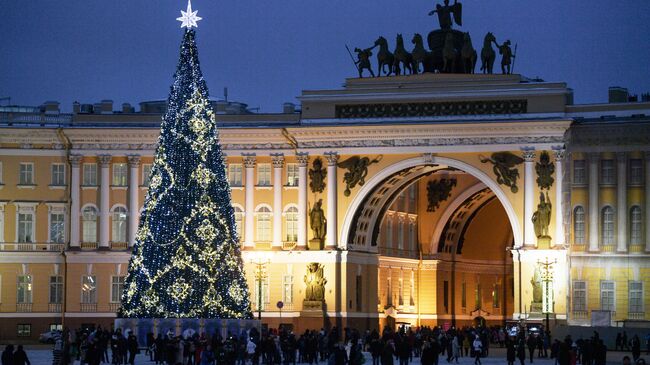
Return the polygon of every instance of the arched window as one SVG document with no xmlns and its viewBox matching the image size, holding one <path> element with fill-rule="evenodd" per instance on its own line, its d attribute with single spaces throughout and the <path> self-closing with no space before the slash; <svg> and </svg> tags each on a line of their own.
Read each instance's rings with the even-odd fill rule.
<svg viewBox="0 0 650 365">
<path fill-rule="evenodd" d="M 263 206 L 258 209 L 256 213 L 257 217 L 257 240 L 263 242 L 267 241 L 271 241 L 271 211 L 267 206 Z"/>
<path fill-rule="evenodd" d="M 84 208 L 82 214 L 82 234 L 83 242 L 97 242 L 97 209 L 91 206 L 87 206 L 89 207 Z"/>
<path fill-rule="evenodd" d="M 585 212 L 583 206 L 577 206 L 574 210 L 573 220 L 574 234 L 574 243 L 579 245 L 585 244 Z"/>
<path fill-rule="evenodd" d="M 643 225 L 642 216 L 642 212 L 640 206 L 633 206 L 630 210 L 630 245 L 640 245 L 642 242 L 642 223 Z"/>
<path fill-rule="evenodd" d="M 127 228 L 127 212 L 126 208 L 122 207 L 114 207 L 112 215 L 112 242 L 126 242 L 127 240 L 126 236 Z"/>
<path fill-rule="evenodd" d="M 611 206 L 607 206 L 602 209 L 601 226 L 601 245 L 614 245 L 614 210 Z"/>
<path fill-rule="evenodd" d="M 237 206 L 233 206 L 234 210 L 234 215 L 238 240 L 241 241 L 242 237 L 243 217 L 244 213 L 241 207 Z"/>
<path fill-rule="evenodd" d="M 287 209 L 285 213 L 286 231 L 286 242 L 297 242 L 298 224 L 298 208 L 292 206 Z"/>
</svg>

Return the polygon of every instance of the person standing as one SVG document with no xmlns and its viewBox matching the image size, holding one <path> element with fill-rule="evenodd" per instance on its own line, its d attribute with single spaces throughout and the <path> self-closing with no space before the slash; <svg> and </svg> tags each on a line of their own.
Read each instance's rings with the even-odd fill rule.
<svg viewBox="0 0 650 365">
<path fill-rule="evenodd" d="M 481 365 L 481 359 L 480 359 L 482 351 L 483 345 L 478 335 L 476 335 L 473 342 L 473 349 L 475 357 L 474 364 L 477 365 Z"/>
<path fill-rule="evenodd" d="M 532 334 L 530 334 L 527 341 L 527 344 L 529 352 L 530 361 L 531 365 L 533 363 L 534 353 L 536 346 L 537 342 L 535 336 Z"/>
<path fill-rule="evenodd" d="M 514 343 L 510 338 L 506 338 L 505 340 L 506 352 L 506 358 L 508 365 L 514 365 L 514 363 L 516 356 L 516 350 L 514 344 Z"/>
<path fill-rule="evenodd" d="M 460 352 L 461 350 L 459 340 L 459 336 L 457 335 L 453 337 L 452 344 L 452 353 L 451 358 L 452 362 L 455 358 L 455 361 L 458 365 L 458 360 L 460 356 Z"/>
<path fill-rule="evenodd" d="M 525 342 L 523 337 L 519 339 L 517 346 L 517 357 L 520 361 L 520 365 L 524 365 L 525 364 L 526 354 L 526 347 Z"/>
<path fill-rule="evenodd" d="M 1 359 L 2 365 L 15 365 L 14 362 L 14 349 L 13 345 L 10 344 L 5 347 L 5 349 L 2 354 Z"/>
<path fill-rule="evenodd" d="M 16 352 L 14 354 L 14 365 L 31 365 L 27 355 L 23 348 L 23 345 L 18 345 L 17 348 Z"/>
<path fill-rule="evenodd" d="M 631 350 L 633 359 L 635 363 L 637 362 L 640 357 L 641 349 L 641 345 L 639 337 L 635 334 L 631 342 Z"/>
<path fill-rule="evenodd" d="M 127 345 L 129 354 L 129 358 L 128 362 L 130 365 L 134 365 L 135 363 L 135 357 L 138 351 L 138 342 L 136 337 L 133 333 L 129 333 L 129 335 L 127 341 Z"/>
</svg>

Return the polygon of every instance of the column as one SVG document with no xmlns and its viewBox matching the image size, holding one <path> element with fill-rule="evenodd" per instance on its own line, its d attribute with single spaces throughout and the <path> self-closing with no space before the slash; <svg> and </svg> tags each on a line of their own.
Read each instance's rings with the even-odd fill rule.
<svg viewBox="0 0 650 365">
<path fill-rule="evenodd" d="M 588 187 L 589 193 L 589 251 L 599 251 L 599 236 L 598 232 L 599 220 L 599 162 L 600 157 L 599 153 L 589 153 L 588 157 L 589 161 L 589 183 Z"/>
<path fill-rule="evenodd" d="M 646 252 L 650 252 L 650 226 L 648 222 L 650 215 L 650 151 L 645 151 L 645 164 L 644 168 L 645 172 L 645 178 L 644 182 L 645 190 L 645 209 L 643 213 L 645 218 L 644 221 L 645 238 Z"/>
<path fill-rule="evenodd" d="M 338 242 L 337 237 L 337 163 L 340 156 L 335 152 L 327 152 L 325 155 L 328 164 L 327 169 L 327 225 L 325 246 L 332 248 L 336 247 Z"/>
<path fill-rule="evenodd" d="M 298 152 L 296 156 L 298 163 L 299 174 L 298 181 L 298 225 L 297 246 L 306 247 L 307 243 L 307 208 L 308 182 L 307 173 L 309 157 L 307 152 Z"/>
<path fill-rule="evenodd" d="M 561 246 L 565 244 L 565 236 L 563 222 L 563 215 L 564 211 L 562 206 L 563 200 L 563 167 L 562 162 L 565 152 L 565 148 L 561 147 L 554 147 L 555 167 L 556 180 L 555 185 L 556 189 L 555 204 L 555 212 L 556 222 L 555 237 L 554 241 L 556 246 Z"/>
<path fill-rule="evenodd" d="M 533 170 L 533 166 L 536 155 L 533 147 L 522 147 L 524 162 L 524 245 L 529 246 L 536 246 L 537 242 L 534 230 L 532 219 L 535 201 L 534 200 L 534 196 L 535 180 Z"/>
<path fill-rule="evenodd" d="M 129 247 L 132 247 L 135 243 L 139 220 L 139 177 L 140 155 L 131 155 L 127 157 L 130 169 L 129 184 L 129 191 L 128 240 Z"/>
<path fill-rule="evenodd" d="M 627 231 L 628 227 L 627 222 L 627 217 L 628 213 L 627 208 L 627 183 L 626 179 L 627 171 L 627 154 L 624 152 L 619 152 L 616 154 L 617 158 L 617 206 L 616 210 L 617 214 L 617 252 L 627 252 Z"/>
<path fill-rule="evenodd" d="M 243 154 L 245 171 L 245 211 L 244 234 L 244 246 L 250 247 L 254 247 L 254 170 L 256 163 L 256 159 L 255 154 Z"/>
<path fill-rule="evenodd" d="M 273 239 L 272 246 L 282 247 L 283 240 L 282 239 L 282 214 L 283 210 L 282 203 L 282 173 L 284 165 L 284 155 L 280 153 L 278 154 L 271 154 L 274 175 L 273 180 L 274 203 L 273 210 Z"/>
<path fill-rule="evenodd" d="M 109 171 L 112 155 L 99 155 L 98 158 L 100 163 L 101 169 L 100 201 L 100 228 L 99 237 L 100 235 L 99 246 L 100 249 L 109 249 L 110 225 L 110 203 L 109 199 L 110 195 L 110 169 Z"/>
<path fill-rule="evenodd" d="M 80 166 L 83 156 L 79 155 L 70 155 L 69 160 L 71 167 L 71 176 L 70 187 L 71 191 L 70 204 L 70 249 L 80 249 L 80 202 L 81 198 L 80 193 L 80 185 L 81 181 L 80 174 Z"/>
</svg>

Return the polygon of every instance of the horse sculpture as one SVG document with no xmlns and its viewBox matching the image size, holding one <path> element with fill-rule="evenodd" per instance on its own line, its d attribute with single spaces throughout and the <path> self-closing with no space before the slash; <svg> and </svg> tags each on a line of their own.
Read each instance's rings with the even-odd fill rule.
<svg viewBox="0 0 650 365">
<path fill-rule="evenodd" d="M 375 42 L 375 46 L 379 46 L 380 48 L 377 54 L 378 68 L 378 76 L 381 76 L 383 70 L 386 74 L 386 76 L 390 76 L 393 70 L 394 60 L 394 56 L 388 49 L 388 44 L 385 38 L 380 36 Z M 388 66 L 389 67 L 388 71 L 385 71 L 384 66 Z"/>
<path fill-rule="evenodd" d="M 481 53 L 481 62 L 482 60 L 481 71 L 484 73 L 493 74 L 493 65 L 496 57 L 496 53 L 492 47 L 492 42 L 496 43 L 496 39 L 492 33 L 488 32 L 484 38 L 483 47 Z"/>
<path fill-rule="evenodd" d="M 402 64 L 402 68 L 404 71 L 405 76 L 408 69 L 409 74 L 413 74 L 412 66 L 413 60 L 411 53 L 407 52 L 404 46 L 403 38 L 401 34 L 398 34 L 396 40 L 396 47 L 394 53 L 394 57 L 393 68 L 395 75 L 400 75 L 400 64 Z"/>
<path fill-rule="evenodd" d="M 414 75 L 420 72 L 419 69 L 421 63 L 422 66 L 422 72 L 426 72 L 426 62 L 430 55 L 426 50 L 423 45 L 423 39 L 420 34 L 416 33 L 413 37 L 411 41 L 415 46 L 412 52 L 412 70 Z"/>
<path fill-rule="evenodd" d="M 453 73 L 455 70 L 455 65 L 457 54 L 456 49 L 454 45 L 454 38 L 452 32 L 446 34 L 443 48 L 442 52 L 443 58 L 443 65 L 442 72 L 447 73 Z"/>
<path fill-rule="evenodd" d="M 464 37 L 463 46 L 461 50 L 461 59 L 463 68 L 463 72 L 467 74 L 473 74 L 475 69 L 475 65 L 477 60 L 477 53 L 472 44 L 471 38 L 469 33 L 464 33 Z"/>
</svg>

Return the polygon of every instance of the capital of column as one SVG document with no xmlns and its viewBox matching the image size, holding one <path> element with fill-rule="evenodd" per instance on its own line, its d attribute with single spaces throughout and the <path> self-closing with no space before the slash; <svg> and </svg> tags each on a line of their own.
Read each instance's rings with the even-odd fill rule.
<svg viewBox="0 0 650 365">
<path fill-rule="evenodd" d="M 330 151 L 332 152 L 328 152 L 324 153 L 328 163 L 328 166 L 336 166 L 339 158 L 340 157 L 337 152 L 336 152 Z"/>
<path fill-rule="evenodd" d="M 533 162 L 536 157 L 535 148 L 533 147 L 523 147 L 521 148 L 522 152 L 522 156 L 525 162 Z"/>
<path fill-rule="evenodd" d="M 72 167 L 79 167 L 83 157 L 82 155 L 74 154 L 69 156 L 69 161 Z"/>
<path fill-rule="evenodd" d="M 98 159 L 101 167 L 107 167 L 110 165 L 112 157 L 113 156 L 105 154 L 103 155 L 98 155 Z"/>
<path fill-rule="evenodd" d="M 254 168 L 256 164 L 256 156 L 254 153 L 250 153 L 248 154 L 242 154 L 243 158 L 244 166 L 246 168 Z"/>
<path fill-rule="evenodd" d="M 560 161 L 564 159 L 566 150 L 565 150 L 564 146 L 553 146 L 552 149 L 554 153 L 555 162 L 556 161 Z"/>
<path fill-rule="evenodd" d="M 274 168 L 283 168 L 284 166 L 284 154 L 280 153 L 275 153 L 277 154 L 271 154 L 272 162 Z"/>
<path fill-rule="evenodd" d="M 598 152 L 591 152 L 587 154 L 587 158 L 589 161 L 596 162 L 600 160 L 600 153 Z"/>
<path fill-rule="evenodd" d="M 309 160 L 309 156 L 308 152 L 297 152 L 296 155 L 296 157 L 299 167 L 306 167 L 308 164 Z"/>
<path fill-rule="evenodd" d="M 625 162 L 627 159 L 627 153 L 625 152 L 617 152 L 616 154 L 617 160 L 620 164 L 620 162 Z"/>
<path fill-rule="evenodd" d="M 139 155 L 128 155 L 127 157 L 129 166 L 132 167 L 138 167 L 140 164 L 141 160 L 141 156 Z"/>
</svg>

